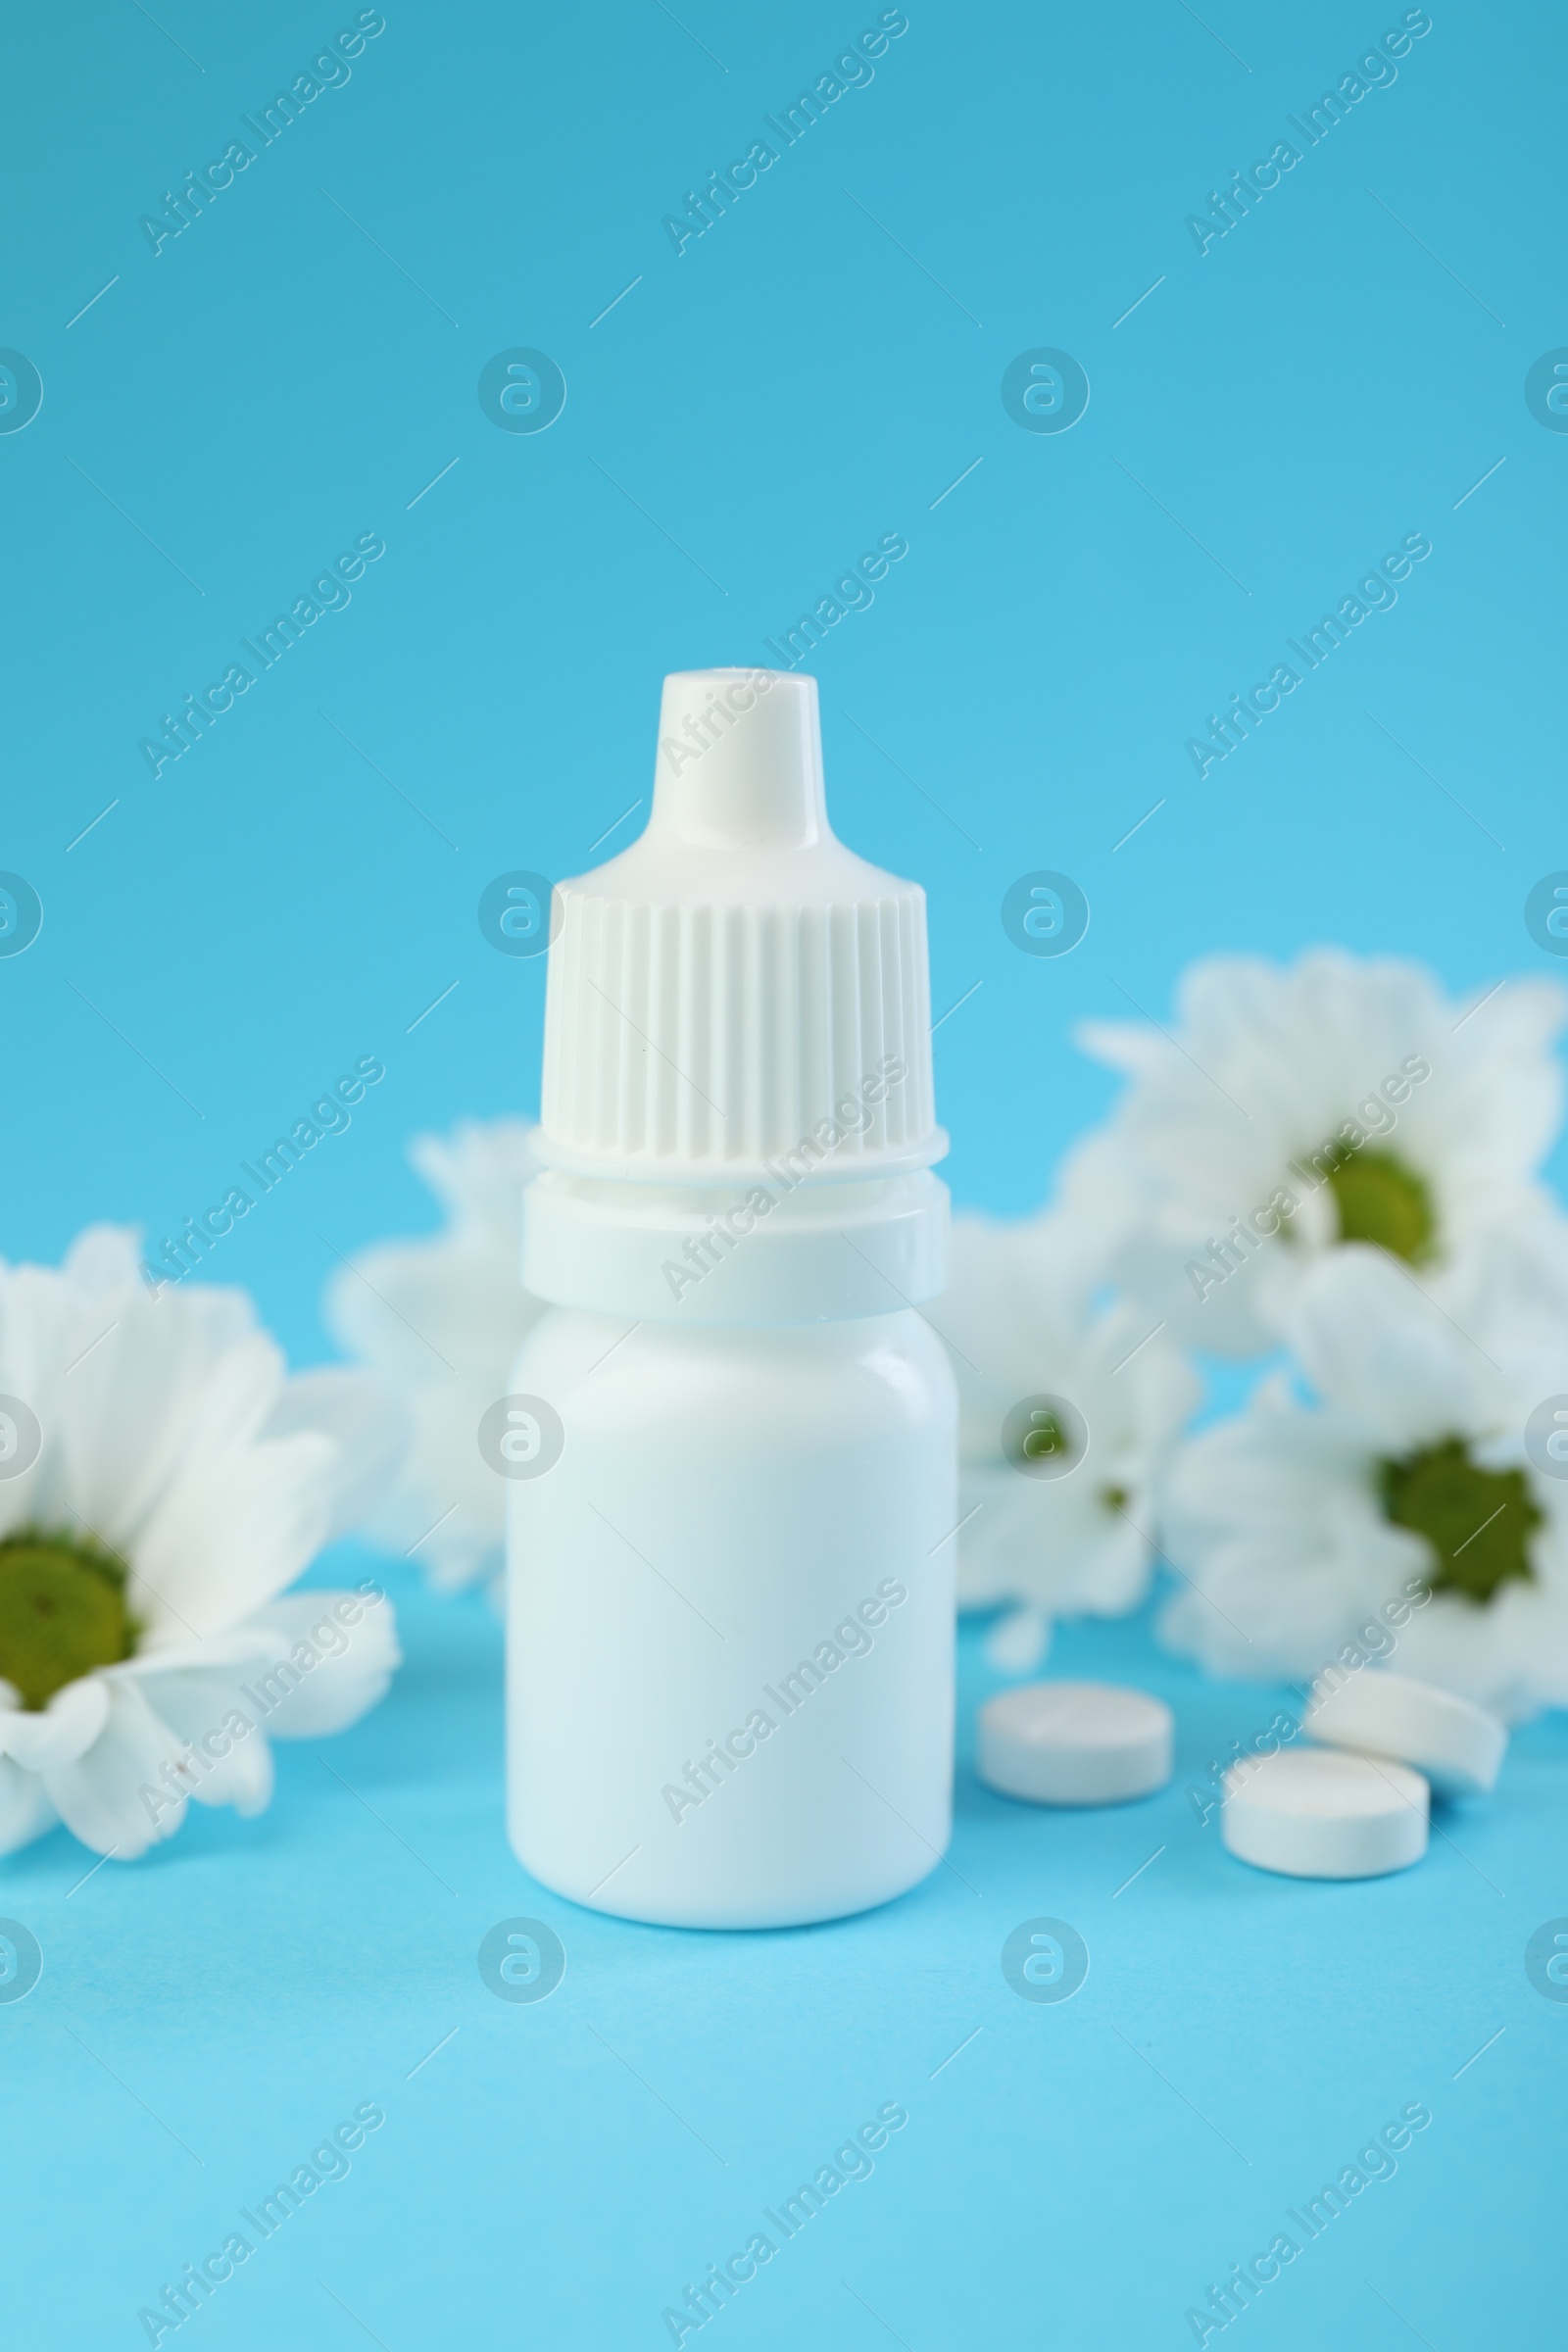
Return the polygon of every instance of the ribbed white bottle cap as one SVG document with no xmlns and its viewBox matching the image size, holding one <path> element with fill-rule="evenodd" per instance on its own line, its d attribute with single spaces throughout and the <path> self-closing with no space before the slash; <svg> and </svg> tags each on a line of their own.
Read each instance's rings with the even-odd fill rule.
<svg viewBox="0 0 1568 2352">
<path fill-rule="evenodd" d="M 718 668 L 664 679 L 651 818 L 640 840 L 602 868 L 558 885 L 549 956 L 539 1157 L 569 1176 L 732 1186 L 770 1177 L 781 1154 L 802 1182 L 888 1177 L 926 1167 L 948 1149 L 934 1118 L 924 892 L 857 858 L 832 833 L 825 810 L 816 682 L 806 675 Z"/>
</svg>

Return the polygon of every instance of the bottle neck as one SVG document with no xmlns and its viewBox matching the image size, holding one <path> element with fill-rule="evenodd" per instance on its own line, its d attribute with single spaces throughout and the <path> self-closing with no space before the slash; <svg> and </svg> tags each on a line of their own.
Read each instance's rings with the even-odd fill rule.
<svg viewBox="0 0 1568 2352">
<path fill-rule="evenodd" d="M 949 1199 L 946 1187 L 929 1171 L 839 1183 L 792 1181 L 781 1171 L 746 1187 L 665 1186 L 583 1178 L 551 1168 L 525 1188 L 521 1272 L 525 1289 L 555 1303 L 649 1321 L 736 1327 L 846 1320 L 900 1311 L 936 1296 L 946 1286 Z"/>
</svg>

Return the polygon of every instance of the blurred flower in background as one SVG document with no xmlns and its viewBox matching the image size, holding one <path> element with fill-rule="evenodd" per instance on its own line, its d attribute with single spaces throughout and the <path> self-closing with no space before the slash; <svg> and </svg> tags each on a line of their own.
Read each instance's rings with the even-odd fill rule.
<svg viewBox="0 0 1568 2352">
<path fill-rule="evenodd" d="M 1530 1424 L 1542 1403 L 1568 1405 L 1568 1323 L 1558 1310 L 1552 1346 L 1532 1252 L 1498 1244 L 1474 1287 L 1467 1329 L 1450 1319 L 1387 1253 L 1355 1244 L 1330 1253 L 1298 1288 L 1286 1332 L 1312 1400 L 1301 1401 L 1285 1371 L 1268 1376 L 1241 1415 L 1201 1433 L 1184 1447 L 1169 1482 L 1162 1526 L 1173 1559 L 1193 1581 L 1167 1604 L 1162 1628 L 1169 1642 L 1219 1673 L 1311 1678 L 1381 1602 L 1411 1591 L 1428 1593 L 1398 1636 L 1398 1668 L 1465 1694 L 1512 1720 L 1568 1700 L 1568 1444 L 1550 1451 L 1551 1415 L 1537 1441 Z"/>
<path fill-rule="evenodd" d="M 1183 977 L 1174 1023 L 1088 1022 L 1082 1041 L 1129 1081 L 1108 1118 L 1070 1152 L 1053 1209 L 1016 1227 L 956 1221 L 952 1286 L 939 1307 L 962 1396 L 959 1599 L 1023 1603 L 992 1636 L 993 1664 L 1025 1672 L 1042 1656 L 1052 1615 L 1131 1607 L 1146 1587 L 1156 1543 L 1184 1582 L 1160 1618 L 1166 1641 L 1217 1672 L 1266 1678 L 1314 1675 L 1382 1601 L 1416 1592 L 1398 1646 L 1406 1668 L 1515 1717 L 1568 1700 L 1568 1225 L 1538 1173 L 1562 1118 L 1562 1082 L 1554 1045 L 1568 1003 L 1553 984 L 1515 979 L 1456 1004 L 1418 965 L 1320 949 L 1284 970 L 1253 958 L 1208 957 Z M 1181 1442 L 1199 1388 L 1183 1348 L 1241 1358 L 1288 1352 L 1238 1415 Z"/>
<path fill-rule="evenodd" d="M 314 1737 L 347 1728 L 381 1697 L 400 1659 L 392 1606 L 372 1585 L 354 1592 L 286 1591 L 319 1549 L 362 1517 L 390 1469 L 400 1435 L 397 1408 L 363 1375 L 334 1369 L 289 1378 L 283 1358 L 240 1291 L 144 1284 L 135 1234 L 100 1226 L 80 1235 L 60 1269 L 0 1265 L 0 1852 L 18 1849 L 61 1821 L 95 1851 L 126 1861 L 180 1828 L 189 1799 L 255 1815 L 270 1801 L 273 1739 Z"/>
<path fill-rule="evenodd" d="M 960 1606 L 1014 1600 L 1021 1610 L 993 1636 L 994 1663 L 1026 1672 L 1044 1655 L 1051 1617 L 1081 1612 L 1119 1614 L 1143 1597 L 1151 1571 L 1155 1480 L 1167 1450 L 1198 1400 L 1199 1383 L 1176 1348 L 1124 1301 L 1104 1301 L 1095 1234 L 1071 1216 L 1055 1213 L 1013 1226 L 961 1215 L 953 1227 L 950 1285 L 935 1310 L 953 1361 L 960 1396 L 960 1467 L 957 1582 Z"/>
<path fill-rule="evenodd" d="M 1219 1355 L 1250 1356 L 1273 1348 L 1295 1292 L 1321 1253 L 1344 1242 L 1373 1243 L 1439 1296 L 1469 1242 L 1490 1228 L 1553 1213 L 1538 1170 L 1561 1120 L 1562 1077 L 1552 1046 L 1568 1002 L 1552 983 L 1516 979 L 1467 1004 L 1453 1003 L 1418 965 L 1320 950 L 1284 971 L 1254 958 L 1211 957 L 1192 966 L 1180 984 L 1175 1031 L 1151 1023 L 1087 1022 L 1080 1033 L 1088 1050 L 1131 1081 L 1108 1122 L 1076 1149 L 1063 1175 L 1063 1205 L 1116 1225 L 1111 1269 L 1119 1284 L 1190 1345 Z"/>
<path fill-rule="evenodd" d="M 361 1252 L 329 1283 L 324 1315 L 340 1347 L 373 1368 L 409 1412 L 413 1433 L 400 1480 L 367 1526 L 369 1537 L 423 1563 L 434 1588 L 448 1592 L 485 1578 L 500 1594 L 505 1489 L 478 1452 L 477 1427 L 486 1409 L 507 1393 L 513 1358 L 545 1304 L 522 1290 L 519 1277 L 522 1187 L 539 1167 L 528 1148 L 529 1122 L 461 1122 L 449 1136 L 420 1135 L 409 1146 L 409 1159 L 446 1210 L 446 1228 L 431 1239 L 383 1242 Z"/>
</svg>

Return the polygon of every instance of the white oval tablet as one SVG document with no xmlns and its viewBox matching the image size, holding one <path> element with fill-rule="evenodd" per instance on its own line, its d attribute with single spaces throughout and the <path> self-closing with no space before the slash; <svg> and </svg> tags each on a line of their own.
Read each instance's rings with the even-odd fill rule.
<svg viewBox="0 0 1568 2352">
<path fill-rule="evenodd" d="M 1173 1716 L 1164 1703 L 1137 1690 L 1094 1683 L 1051 1682 L 1020 1687 L 993 1696 L 978 1710 L 976 1766 L 980 1779 L 1004 1793 L 1038 1803 L 1066 1806 L 1111 1804 L 1152 1793 L 1169 1782 L 1173 1767 Z"/>
<path fill-rule="evenodd" d="M 1360 1879 L 1407 1867 L 1423 1856 L 1428 1844 L 1429 1788 L 1421 1774 L 1399 1763 L 1326 1747 L 1284 1748 L 1272 1755 L 1237 1763 L 1227 1772 L 1221 1820 L 1223 1843 L 1235 1856 L 1265 1870 L 1302 1878 Z"/>
<path fill-rule="evenodd" d="M 1494 1785 L 1507 1744 L 1507 1730 L 1496 1718 L 1465 1698 L 1414 1679 L 1392 1673 L 1362 1671 L 1308 1705 L 1299 1728 L 1308 1738 L 1331 1745 L 1393 1758 L 1419 1769 L 1442 1794 L 1469 1794 L 1489 1791 Z"/>
</svg>

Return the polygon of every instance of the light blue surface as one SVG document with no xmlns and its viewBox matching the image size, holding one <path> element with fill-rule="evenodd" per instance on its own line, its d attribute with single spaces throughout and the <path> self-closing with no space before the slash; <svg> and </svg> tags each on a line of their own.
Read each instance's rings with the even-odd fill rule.
<svg viewBox="0 0 1568 2352">
<path fill-rule="evenodd" d="M 9 1101 L 3 1250 L 51 1260 L 94 1217 L 173 1233 L 361 1054 L 380 1054 L 387 1081 L 214 1255 L 304 1363 L 326 1353 L 316 1303 L 334 1251 L 430 1220 L 406 1136 L 535 1102 L 543 966 L 493 953 L 474 910 L 497 873 L 580 871 L 640 824 L 664 669 L 756 659 L 885 533 L 909 550 L 818 653 L 834 815 L 853 847 L 927 885 L 939 1010 L 938 1082 L 959 1200 L 1022 1211 L 1110 1088 L 1065 1042 L 1076 1016 L 1166 1011 L 1179 968 L 1214 947 L 1287 956 L 1322 940 L 1423 956 L 1458 991 L 1558 966 L 1525 931 L 1526 892 L 1568 861 L 1560 754 L 1564 436 L 1526 408 L 1526 371 L 1568 339 L 1553 248 L 1564 24 L 1546 8 L 1437 9 L 1397 70 L 1201 257 L 1183 220 L 1349 69 L 1400 8 L 1139 5 L 1113 12 L 917 8 L 874 69 L 679 257 L 660 224 L 880 13 L 631 2 L 590 13 L 395 7 L 352 68 L 156 257 L 138 223 L 356 15 L 107 5 L 15 24 L 5 73 L 8 270 L 0 336 L 42 375 L 40 413 L 0 444 L 9 695 L 0 861 L 42 897 L 42 935 L 0 972 Z M 137 2312 L 366 2101 L 387 2122 L 191 2324 L 211 2346 L 662 2343 L 660 2313 L 890 2100 L 909 2123 L 714 2324 L 735 2346 L 1191 2343 L 1182 2316 L 1410 2101 L 1434 2121 L 1245 2317 L 1254 2346 L 1547 2343 L 1567 2016 L 1526 1982 L 1525 1940 L 1567 1906 L 1562 1719 L 1521 1736 L 1491 1805 L 1447 1817 L 1422 1869 L 1364 1887 L 1299 1888 L 1230 1864 L 1181 1788 L 1280 1703 L 1172 1667 L 1136 1625 L 1064 1634 L 1053 1661 L 1158 1687 L 1178 1703 L 1183 1765 L 1165 1796 L 1107 1816 L 1039 1817 L 961 1781 L 953 1865 L 888 1912 L 831 1930 L 738 1939 L 636 1931 L 570 1911 L 522 1878 L 501 1835 L 499 1639 L 478 1601 L 439 1606 L 395 1574 L 410 1661 L 386 1706 L 342 1741 L 284 1754 L 277 1804 L 257 1824 L 202 1817 L 145 1864 L 98 1872 L 62 1833 L 5 1868 L 0 1900 L 44 1945 L 43 1981 L 0 2015 L 8 2096 L 8 2341 L 26 2348 L 138 2343 Z M 1409 532 L 1433 555 L 1202 783 L 1183 745 Z M 153 778 L 137 746 L 363 534 L 387 551 L 195 747 Z M 474 1965 L 481 1935 L 516 1914 L 552 1922 L 569 1954 L 564 1984 L 537 2007 L 493 1999 Z M 1061 2007 L 1018 2000 L 998 1965 L 1005 1935 L 1038 1914 L 1068 1918 L 1091 1947 L 1089 1982 Z M 1009 884 L 1042 868 L 1074 876 L 1093 908 L 1087 938 L 1060 961 L 1019 955 L 999 916 Z M 1072 354 L 1092 390 L 1070 432 L 1023 431 L 1001 397 L 1008 364 L 1039 348 Z M 499 431 L 477 397 L 486 363 L 519 349 L 550 356 L 567 395 L 547 432 Z"/>
<path fill-rule="evenodd" d="M 1180 1724 L 1177 1781 L 1160 1797 L 1103 1813 L 1050 1815 L 984 1791 L 961 1762 L 952 1861 L 898 1905 L 823 1929 L 735 1937 L 634 1928 L 578 1911 L 526 1881 L 504 1844 L 498 1633 L 477 1600 L 442 1606 L 397 1584 L 411 1656 L 393 1699 L 357 1731 L 316 1752 L 283 1749 L 275 1806 L 253 1825 L 205 1814 L 136 1870 L 108 1867 L 68 1894 L 88 1860 L 61 1835 L 7 1867 L 6 1902 L 45 1946 L 45 1975 L 26 2000 L 0 2014 L 19 2132 L 11 2181 L 11 2342 L 105 2346 L 137 2341 L 136 2309 L 211 2252 L 362 2102 L 383 2106 L 386 2125 L 226 2282 L 181 2335 L 228 2347 L 353 2346 L 357 2319 L 393 2352 L 443 2343 L 660 2344 L 660 2311 L 744 2244 L 886 2102 L 906 2107 L 908 2126 L 748 2284 L 714 2329 L 754 2347 L 874 2345 L 880 2318 L 916 2352 L 951 2344 L 1174 2345 L 1195 2340 L 1182 2312 L 1268 2243 L 1406 2104 L 1425 2103 L 1433 2123 L 1261 2296 L 1246 2327 L 1264 2345 L 1396 2345 L 1402 2330 L 1367 2280 L 1435 2346 L 1552 2343 L 1549 2258 L 1564 2146 L 1560 2050 L 1568 2017 L 1528 1985 L 1521 1961 L 1528 1931 L 1564 1909 L 1561 1820 L 1568 1741 L 1561 1716 L 1517 1738 L 1491 1804 L 1444 1814 L 1427 1862 L 1388 1882 L 1301 1888 L 1232 1862 L 1186 1793 L 1232 1742 L 1265 1727 L 1287 1693 L 1205 1685 L 1126 1625 L 1063 1635 L 1056 1666 L 1136 1681 L 1170 1697 Z M 1090 1947 L 1089 1980 L 1062 2005 L 1026 2003 L 1004 1982 L 999 1953 L 1014 1925 L 1043 1915 L 1072 1922 Z M 565 1980 L 538 2006 L 499 2001 L 480 1981 L 475 1954 L 490 1926 L 518 1915 L 545 1921 L 566 1945 Z M 990 1686 L 966 1634 L 961 1719 Z"/>
</svg>

